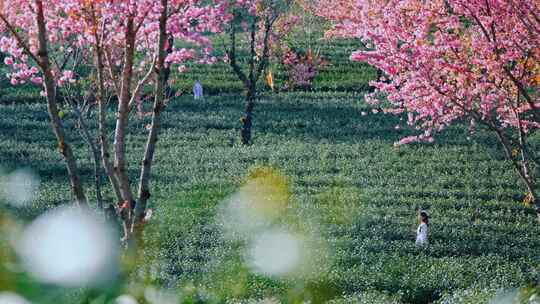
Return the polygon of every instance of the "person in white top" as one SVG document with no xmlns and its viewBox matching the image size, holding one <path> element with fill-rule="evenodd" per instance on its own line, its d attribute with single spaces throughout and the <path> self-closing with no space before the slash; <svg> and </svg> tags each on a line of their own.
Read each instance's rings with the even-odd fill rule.
<svg viewBox="0 0 540 304">
<path fill-rule="evenodd" d="M 420 224 L 417 230 L 416 245 L 419 246 L 423 247 L 428 245 L 428 233 L 429 221 L 429 217 L 426 211 L 420 211 L 419 216 Z"/>
</svg>

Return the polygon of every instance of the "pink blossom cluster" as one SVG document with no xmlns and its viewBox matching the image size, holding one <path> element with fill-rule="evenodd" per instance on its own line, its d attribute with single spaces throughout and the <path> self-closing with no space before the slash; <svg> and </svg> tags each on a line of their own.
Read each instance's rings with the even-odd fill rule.
<svg viewBox="0 0 540 304">
<path fill-rule="evenodd" d="M 28 56 L 24 54 L 23 50 L 18 47 L 15 39 L 4 37 L 0 37 L 0 52 L 7 54 L 7 57 L 4 58 L 4 64 L 10 68 L 13 72 L 9 73 L 6 75 L 10 80 L 12 85 L 24 84 L 28 81 L 39 84 L 41 82 L 41 78 L 37 76 L 39 71 L 36 67 L 32 66 L 28 63 Z"/>
<path fill-rule="evenodd" d="M 317 13 L 334 21 L 335 26 L 330 34 L 342 37 L 357 37 L 367 46 L 351 55 L 352 60 L 366 62 L 384 72 L 385 76 L 371 83 L 377 90 L 365 97 L 367 101 L 378 105 L 382 99 L 388 100 L 393 108 L 410 112 L 409 123 L 427 130 L 427 135 L 403 139 L 400 144 L 429 139 L 433 133 L 443 130 L 450 124 L 472 118 L 493 126 L 507 128 L 520 128 L 527 132 L 540 127 L 538 116 L 540 109 L 540 50 L 540 2 L 533 0 L 436 0 L 430 1 L 410 0 L 371 1 L 367 0 L 318 0 Z"/>
<path fill-rule="evenodd" d="M 312 88 L 313 81 L 320 71 L 322 69 L 328 64 L 319 54 L 315 54 L 310 50 L 304 54 L 295 51 L 287 47 L 286 50 L 282 57 L 282 62 L 288 74 L 289 82 L 289 88 L 293 89 L 296 88 Z"/>
<path fill-rule="evenodd" d="M 99 38 L 101 46 L 107 53 L 107 63 L 113 70 L 123 64 L 123 48 L 126 44 L 125 28 L 129 18 L 133 18 L 136 32 L 135 41 L 138 72 L 142 75 L 151 67 L 158 52 L 155 48 L 159 33 L 159 19 L 162 9 L 160 0 L 117 0 L 113 1 L 97 0 L 46 0 L 44 6 L 51 60 L 55 64 L 52 68 L 59 86 L 72 82 L 78 77 L 69 61 L 70 53 L 77 51 L 86 55 L 86 64 L 93 65 L 93 51 Z M 219 32 L 227 17 L 226 12 L 227 2 L 210 2 L 199 0 L 170 0 L 168 4 L 170 13 L 168 24 L 168 34 L 172 36 L 173 41 L 182 41 L 190 47 L 177 48 L 173 44 L 173 51 L 167 59 L 167 63 L 183 66 L 186 61 L 196 60 L 200 63 L 212 63 L 217 60 L 211 55 L 211 43 L 206 34 L 210 32 Z M 37 29 L 35 15 L 34 1 L 26 0 L 5 0 L 0 3 L 2 7 L 1 16 L 18 32 L 18 38 L 14 37 L 4 21 L 0 20 L 0 51 L 7 56 L 4 62 L 11 70 L 9 75 L 14 85 L 29 80 L 36 83 L 41 83 L 40 71 L 28 56 L 29 51 L 36 59 L 38 57 L 37 44 Z M 23 49 L 21 42 L 27 45 L 29 49 Z"/>
<path fill-rule="evenodd" d="M 258 4 L 262 1 L 258 0 L 236 0 L 233 4 L 233 8 L 240 9 L 247 9 L 248 13 L 252 15 L 256 15 L 257 14 L 258 6 L 261 4 Z"/>
</svg>

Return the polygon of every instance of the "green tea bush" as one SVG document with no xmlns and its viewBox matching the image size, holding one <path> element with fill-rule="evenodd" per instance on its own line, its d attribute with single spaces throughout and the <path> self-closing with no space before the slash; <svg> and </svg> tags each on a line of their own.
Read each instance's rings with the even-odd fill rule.
<svg viewBox="0 0 540 304">
<path fill-rule="evenodd" d="M 539 284 L 540 278 L 540 229 L 532 209 L 520 203 L 524 192 L 510 166 L 504 159 L 493 138 L 480 130 L 472 143 L 465 128 L 453 127 L 439 137 L 437 143 L 394 148 L 392 143 L 415 130 L 394 128 L 403 121 L 398 117 L 372 113 L 361 97 L 375 73 L 372 69 L 347 62 L 349 51 L 356 48 L 347 41 L 321 46 L 333 65 L 315 80 L 314 91 L 263 93 L 256 112 L 254 145 L 246 147 L 239 144 L 238 139 L 242 109 L 240 85 L 231 77 L 227 66 L 223 64 L 193 69 L 194 73 L 178 77 L 177 86 L 186 94 L 171 101 L 163 116 L 163 128 L 156 156 L 151 206 L 155 214 L 146 227 L 144 260 L 116 285 L 106 292 L 108 299 L 95 291 L 50 288 L 16 273 L 17 286 L 13 287 L 11 269 L 0 269 L 0 288 L 24 293 L 36 303 L 77 303 L 94 291 L 95 303 L 113 303 L 115 297 L 123 293 L 133 294 L 143 303 L 144 296 L 139 285 L 146 284 L 182 294 L 185 303 L 250 303 L 265 299 L 293 303 L 316 298 L 322 302 L 332 298 L 338 303 L 488 303 L 498 290 Z M 329 257 L 321 267 L 318 278 L 274 278 L 254 273 L 245 264 L 242 244 L 225 239 L 216 219 L 220 204 L 241 186 L 249 169 L 257 166 L 276 167 L 290 179 L 292 195 L 287 215 L 279 223 L 320 238 L 326 245 L 325 250 L 314 251 L 318 255 L 327 252 Z M 30 101 L 39 99 L 39 89 L 2 87 L 0 114 L 0 165 L 6 173 L 22 167 L 31 168 L 41 179 L 40 191 L 35 200 L 23 209 L 1 205 L 0 214 L 6 214 L 24 224 L 45 211 L 72 202 L 61 156 L 57 153 L 44 104 Z M 79 159 L 85 183 L 91 184 L 92 164 L 86 147 L 75 132 L 72 118 L 68 114 L 64 123 Z M 128 140 L 129 163 L 139 163 L 147 120 L 131 122 Z M 430 246 L 423 251 L 414 246 L 417 209 L 427 209 L 430 214 Z M 201 79 L 206 89 L 206 101 L 195 101 L 189 96 L 194 79 Z M 112 201 L 111 189 L 105 189 L 107 199 Z M 3 243 L 0 250 L 10 246 Z"/>
</svg>

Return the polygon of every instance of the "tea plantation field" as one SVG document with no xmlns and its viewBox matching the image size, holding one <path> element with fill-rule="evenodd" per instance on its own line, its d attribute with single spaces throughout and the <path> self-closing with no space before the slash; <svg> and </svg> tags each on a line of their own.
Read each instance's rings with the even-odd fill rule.
<svg viewBox="0 0 540 304">
<path fill-rule="evenodd" d="M 344 42 L 340 47 L 323 49 L 335 63 L 316 80 L 314 92 L 265 93 L 255 111 L 254 144 L 246 148 L 238 143 L 239 121 L 243 108 L 240 88 L 224 65 L 201 68 L 183 82 L 187 89 L 195 78 L 201 79 L 211 96 L 202 101 L 194 101 L 187 95 L 172 101 L 166 111 L 154 172 L 152 206 L 155 212 L 145 234 L 147 247 L 143 265 L 137 275 L 164 287 L 193 286 L 205 290 L 207 298 L 217 297 L 249 303 L 265 297 L 292 299 L 295 291 L 304 288 L 322 293 L 314 302 L 335 298 L 334 302 L 375 303 L 486 303 L 499 292 L 540 282 L 540 229 L 532 209 L 520 203 L 524 191 L 499 149 L 495 138 L 483 132 L 470 136 L 465 129 L 455 127 L 440 135 L 435 143 L 394 148 L 393 143 L 414 130 L 395 128 L 401 119 L 372 111 L 362 100 L 362 92 L 368 89 L 367 81 L 374 76 L 374 70 L 347 61 L 348 51 L 355 46 Z M 289 178 L 292 193 L 286 217 L 279 219 L 280 224 L 317 237 L 321 246 L 313 250 L 324 259 L 308 277 L 268 278 L 250 272 L 242 262 L 242 244 L 224 237 L 217 218 L 221 203 L 242 184 L 249 170 L 258 166 L 276 168 Z M 31 206 L 11 212 L 23 219 L 30 219 L 50 208 L 71 202 L 64 164 L 55 149 L 55 142 L 49 128 L 45 105 L 40 103 L 35 91 L 3 87 L 0 110 L 0 166 L 7 171 L 23 167 L 33 169 L 41 179 L 39 195 Z M 430 246 L 423 251 L 415 247 L 416 212 L 420 207 L 430 212 Z M 128 146 L 133 167 L 140 162 L 141 146 L 145 139 L 145 121 L 133 120 Z M 70 135 L 84 161 L 81 165 L 90 189 L 92 168 L 88 152 L 73 129 Z M 64 121 L 69 128 L 74 123 L 68 118 Z"/>
</svg>

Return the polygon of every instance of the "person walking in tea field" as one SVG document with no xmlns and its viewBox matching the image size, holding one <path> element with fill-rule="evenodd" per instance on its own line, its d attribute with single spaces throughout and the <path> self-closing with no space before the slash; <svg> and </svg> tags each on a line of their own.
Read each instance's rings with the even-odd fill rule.
<svg viewBox="0 0 540 304">
<path fill-rule="evenodd" d="M 194 95 L 194 99 L 196 100 L 200 100 L 204 98 L 203 95 L 203 88 L 201 83 L 198 79 L 195 83 L 193 90 Z"/>
<path fill-rule="evenodd" d="M 426 211 L 420 211 L 419 216 L 420 224 L 417 229 L 416 245 L 422 247 L 427 246 L 428 242 L 428 233 L 429 221 L 429 217 Z"/>
</svg>

